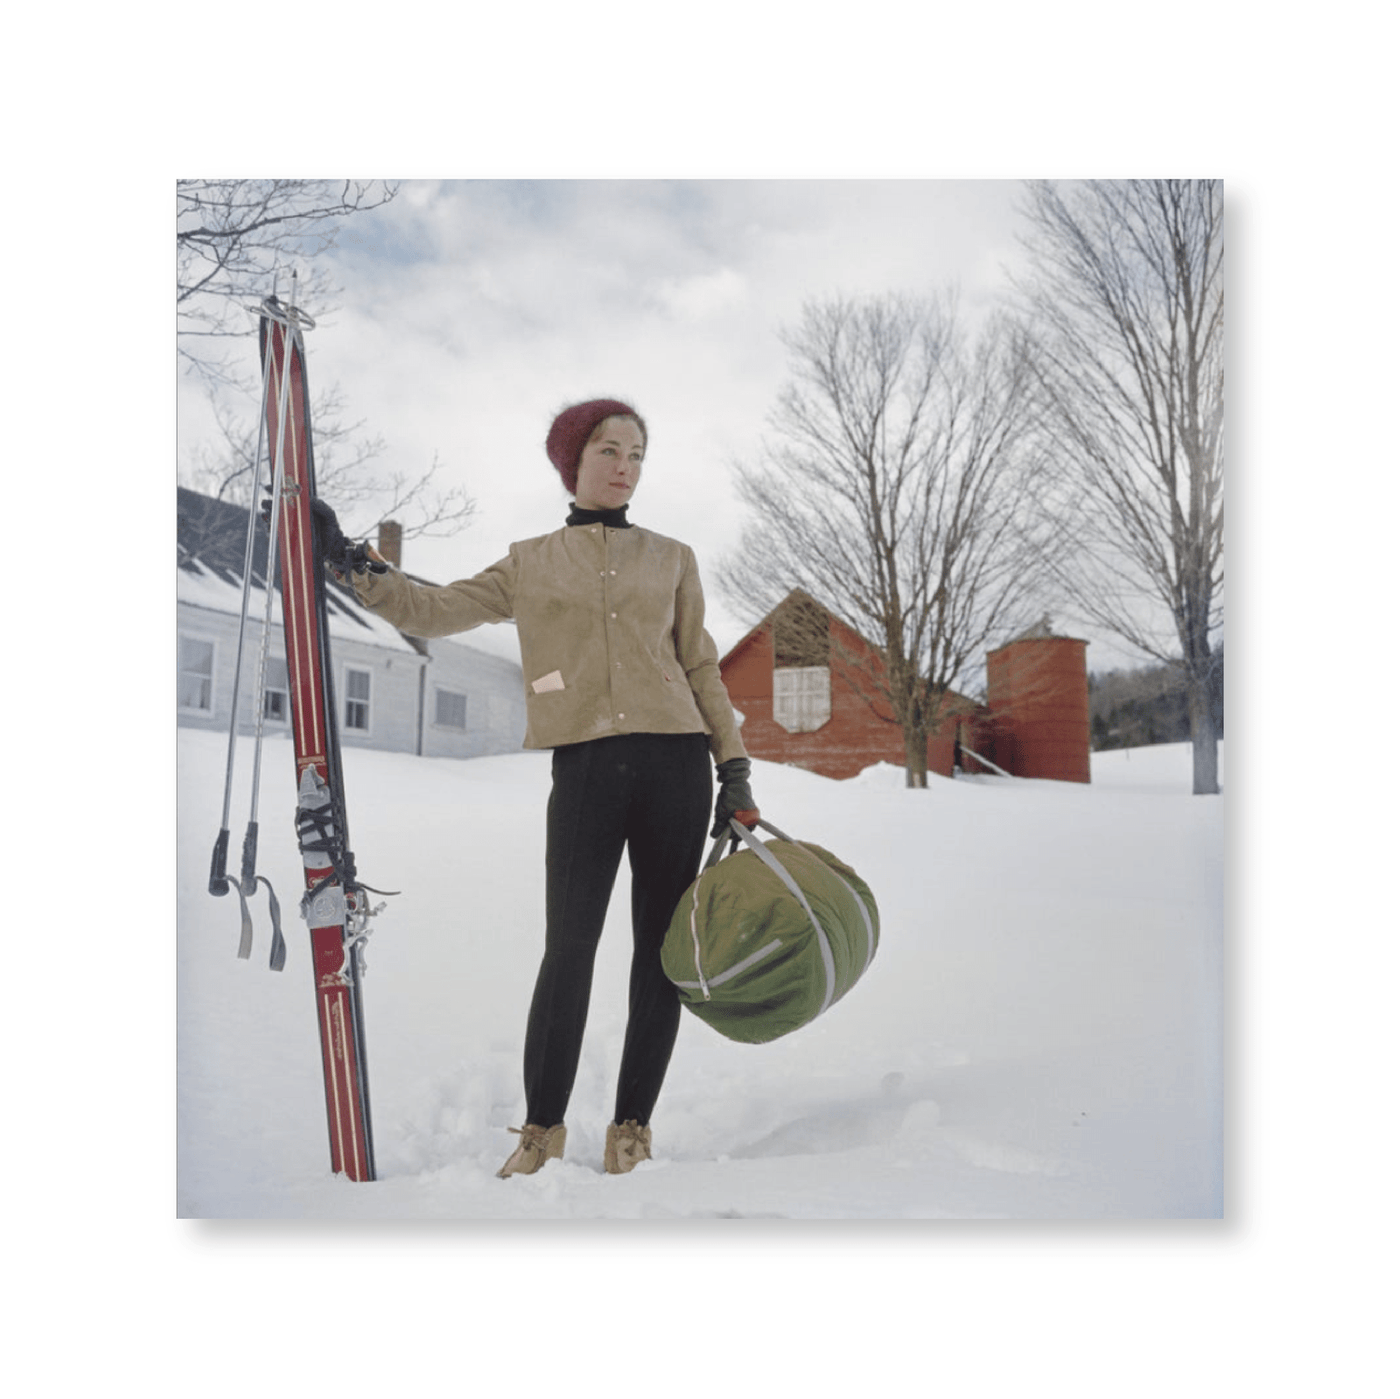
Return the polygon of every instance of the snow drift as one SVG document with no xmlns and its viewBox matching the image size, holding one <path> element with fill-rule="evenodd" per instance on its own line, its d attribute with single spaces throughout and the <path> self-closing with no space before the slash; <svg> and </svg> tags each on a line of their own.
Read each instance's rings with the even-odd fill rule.
<svg viewBox="0 0 1400 1399">
<path fill-rule="evenodd" d="M 773 1045 L 738 1045 L 686 1016 L 654 1123 L 656 1159 L 623 1178 L 603 1175 L 601 1159 L 624 1023 L 628 933 L 625 861 L 600 953 L 566 1156 L 534 1177 L 495 1178 L 523 1116 L 519 1054 L 542 933 L 543 812 L 549 784 L 548 754 L 438 761 L 354 749 L 344 754 L 352 844 L 363 880 L 400 893 L 375 921 L 364 993 L 379 1181 L 361 1186 L 330 1176 L 306 936 L 294 909 L 298 878 L 290 743 L 266 743 L 261 804 L 263 869 L 283 898 L 289 953 L 284 973 L 267 970 L 265 902 L 253 962 L 237 960 L 237 903 L 207 894 L 208 859 L 219 823 L 226 739 L 187 729 L 179 733 L 177 1211 L 183 1217 L 422 1219 L 771 1217 L 848 1218 L 1213 1218 L 1223 1214 L 1222 1081 L 1223 798 L 1191 797 L 1186 745 L 1094 755 L 1092 786 L 989 778 L 933 780 L 928 791 L 906 791 L 900 770 L 879 766 L 846 783 L 756 761 L 753 786 L 764 813 L 792 836 L 840 851 L 871 885 L 881 908 L 881 950 L 863 981 L 819 1020 Z"/>
</svg>

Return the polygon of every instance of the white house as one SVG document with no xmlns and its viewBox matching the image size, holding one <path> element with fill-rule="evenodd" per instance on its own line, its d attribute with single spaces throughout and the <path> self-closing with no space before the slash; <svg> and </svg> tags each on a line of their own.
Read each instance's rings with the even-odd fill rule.
<svg viewBox="0 0 1400 1399">
<path fill-rule="evenodd" d="M 519 751 L 525 732 L 524 685 L 515 630 L 511 624 L 482 627 L 459 638 L 425 640 L 407 637 L 358 605 L 348 589 L 332 583 L 327 592 L 334 685 L 342 744 L 441 757 L 468 757 Z M 179 724 L 227 731 L 230 722 L 248 516 L 245 508 L 177 488 L 177 714 Z M 267 531 L 259 524 L 239 693 L 239 731 L 252 733 L 261 633 L 266 604 L 264 566 Z M 280 598 L 273 596 L 272 631 L 261 699 L 265 732 L 285 731 L 290 720 Z"/>
</svg>

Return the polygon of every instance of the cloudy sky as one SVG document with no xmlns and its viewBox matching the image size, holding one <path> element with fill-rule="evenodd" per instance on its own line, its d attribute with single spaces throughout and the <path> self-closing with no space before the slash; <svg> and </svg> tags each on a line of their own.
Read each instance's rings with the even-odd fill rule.
<svg viewBox="0 0 1400 1399">
<path fill-rule="evenodd" d="M 325 264 L 342 291 L 338 308 L 307 335 L 312 387 L 339 386 L 347 415 L 386 442 L 382 465 L 415 474 L 438 457 L 442 483 L 463 485 L 479 506 L 467 530 L 447 540 L 410 540 L 404 565 L 440 582 L 472 573 L 501 557 L 510 541 L 547 531 L 561 522 L 567 499 L 542 450 L 545 433 L 555 411 L 578 398 L 613 395 L 635 403 L 649 422 L 650 447 L 632 518 L 694 545 L 706 578 L 711 629 L 723 652 L 753 621 L 725 602 L 711 579 L 746 517 L 732 487 L 732 463 L 755 457 L 787 366 L 778 330 L 795 322 L 805 301 L 837 294 L 956 292 L 972 321 L 1008 290 L 1007 274 L 1020 263 L 1016 180 L 408 181 L 392 204 L 350 220 Z M 208 413 L 197 391 L 184 384 L 179 407 L 182 458 L 208 433 Z M 373 521 L 350 518 L 351 530 L 367 530 Z M 250 332 L 247 354 L 255 371 L 255 341 Z"/>
</svg>

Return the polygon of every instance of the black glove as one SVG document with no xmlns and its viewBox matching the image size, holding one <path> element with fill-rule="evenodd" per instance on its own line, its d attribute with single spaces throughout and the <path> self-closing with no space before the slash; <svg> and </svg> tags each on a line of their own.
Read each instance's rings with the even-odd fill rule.
<svg viewBox="0 0 1400 1399">
<path fill-rule="evenodd" d="M 365 542 L 353 543 L 344 535 L 333 509 L 323 499 L 313 498 L 310 504 L 313 523 L 313 541 L 317 563 L 330 566 L 340 577 L 352 572 L 362 574 L 367 571 L 382 574 L 389 570 L 385 562 L 371 560 Z M 270 525 L 272 503 L 269 499 L 263 501 L 261 512 L 264 523 Z"/>
<path fill-rule="evenodd" d="M 348 572 L 347 555 L 353 547 L 342 531 L 335 513 L 328 503 L 318 498 L 313 498 L 309 506 L 313 519 L 313 536 L 317 561 L 342 573 Z"/>
<path fill-rule="evenodd" d="M 310 505 L 313 522 L 313 534 L 317 561 L 332 568 L 339 575 L 344 576 L 352 572 L 362 574 L 368 570 L 377 573 L 387 572 L 387 564 L 369 559 L 368 547 L 364 542 L 353 543 L 344 535 L 332 507 L 321 498 L 312 498 Z"/>
<path fill-rule="evenodd" d="M 717 837 L 729 831 L 729 819 L 734 816 L 745 826 L 752 827 L 758 820 L 759 814 L 749 783 L 751 764 L 749 758 L 734 758 L 718 764 L 716 770 L 720 785 L 715 808 L 715 822 L 710 836 Z"/>
</svg>

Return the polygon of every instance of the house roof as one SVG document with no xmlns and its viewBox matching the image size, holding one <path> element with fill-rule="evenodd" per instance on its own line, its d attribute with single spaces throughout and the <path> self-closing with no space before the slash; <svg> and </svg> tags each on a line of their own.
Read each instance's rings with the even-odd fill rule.
<svg viewBox="0 0 1400 1399">
<path fill-rule="evenodd" d="M 1054 631 L 1052 617 L 1047 612 L 1040 620 L 1011 637 L 999 646 L 993 648 L 988 652 L 989 656 L 996 655 L 1012 646 L 1025 642 L 1044 641 L 1066 641 L 1087 647 L 1088 641 Z"/>
<path fill-rule="evenodd" d="M 858 629 L 825 604 L 801 588 L 794 588 L 733 646 L 726 652 L 719 662 L 721 669 L 769 625 L 777 612 L 793 599 L 801 599 L 812 604 L 848 630 L 869 648 L 878 661 L 880 649 L 868 640 Z M 984 707 L 977 701 L 951 688 L 946 694 L 952 701 L 963 707 L 977 709 Z"/>
<path fill-rule="evenodd" d="M 237 617 L 243 605 L 243 574 L 249 514 L 247 508 L 177 486 L 177 602 Z M 331 636 L 409 653 L 426 654 L 426 648 L 354 602 L 350 590 L 328 578 L 327 610 Z M 260 518 L 256 521 L 249 606 L 251 616 L 262 618 L 266 608 L 266 582 L 267 528 Z M 274 619 L 281 624 L 281 608 L 274 602 Z"/>
<path fill-rule="evenodd" d="M 177 602 L 237 616 L 242 605 L 243 573 L 249 512 L 245 506 L 213 498 L 184 487 L 177 487 Z M 328 617 L 332 636 L 428 656 L 429 643 L 402 633 L 361 606 L 349 586 L 327 577 Z M 432 644 L 462 647 L 520 665 L 518 637 L 513 622 L 474 629 L 469 640 L 459 636 L 438 639 Z M 249 608 L 253 616 L 263 616 L 268 529 L 260 517 L 256 523 Z M 410 573 L 405 574 L 416 582 L 432 582 Z M 280 605 L 274 604 L 274 615 L 280 624 Z M 280 573 L 280 564 L 274 574 L 275 583 Z"/>
<path fill-rule="evenodd" d="M 858 629 L 852 626 L 831 609 L 801 588 L 794 588 L 757 623 L 746 632 L 720 659 L 721 668 L 754 638 L 768 626 L 777 612 L 795 598 L 810 602 L 847 627 L 857 636 L 861 635 Z"/>
</svg>

